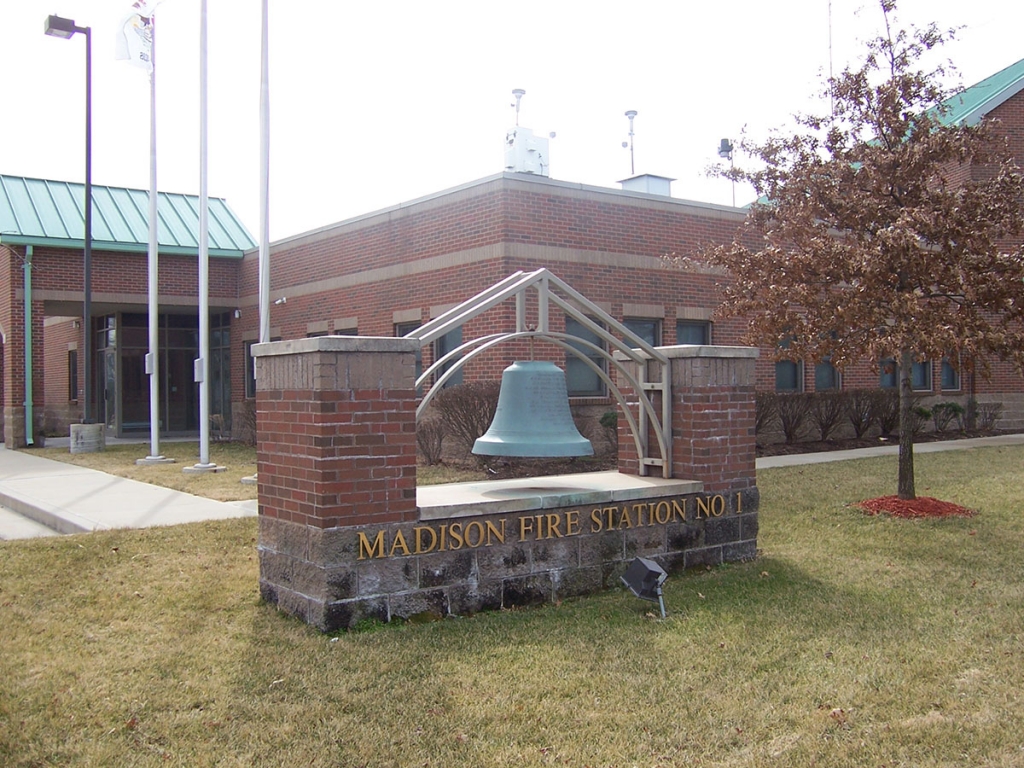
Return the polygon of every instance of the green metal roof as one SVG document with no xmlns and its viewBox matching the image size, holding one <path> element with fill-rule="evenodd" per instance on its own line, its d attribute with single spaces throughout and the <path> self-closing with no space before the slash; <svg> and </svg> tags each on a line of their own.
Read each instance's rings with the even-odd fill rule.
<svg viewBox="0 0 1024 768">
<path fill-rule="evenodd" d="M 978 123 L 985 115 L 1024 89 L 1024 58 L 948 99 L 944 102 L 945 112 L 940 119 L 945 124 L 965 123 L 970 126 Z"/>
<path fill-rule="evenodd" d="M 0 243 L 9 244 L 82 248 L 84 244 L 84 184 L 4 175 L 0 175 Z M 92 245 L 95 250 L 146 252 L 148 248 L 149 191 L 97 185 L 93 185 Z M 158 240 L 160 253 L 183 255 L 198 254 L 199 196 L 158 192 Z M 209 237 L 208 252 L 211 257 L 238 257 L 257 245 L 224 200 L 210 197 L 208 224 Z"/>
</svg>

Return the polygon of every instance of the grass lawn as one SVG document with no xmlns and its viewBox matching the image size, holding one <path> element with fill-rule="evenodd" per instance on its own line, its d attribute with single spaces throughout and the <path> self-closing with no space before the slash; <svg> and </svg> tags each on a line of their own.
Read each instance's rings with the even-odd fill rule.
<svg viewBox="0 0 1024 768">
<path fill-rule="evenodd" d="M 163 441 L 160 445 L 162 455 L 175 460 L 174 464 L 137 465 L 135 461 L 148 455 L 149 444 L 123 444 L 111 445 L 101 452 L 71 454 L 67 448 L 53 448 L 31 449 L 33 455 L 95 469 L 119 476 L 221 501 L 237 501 L 257 498 L 257 487 L 253 484 L 242 484 L 241 479 L 255 474 L 257 470 L 255 448 L 239 443 L 226 442 L 210 444 L 210 461 L 225 468 L 221 473 L 186 474 L 181 470 L 199 462 L 198 441 L 180 442 Z M 423 485 L 487 479 L 484 472 L 437 465 L 418 467 L 417 482 Z"/>
<path fill-rule="evenodd" d="M 894 492 L 895 457 L 761 471 L 760 557 L 754 562 L 677 575 L 666 582 L 667 621 L 653 618 L 652 607 L 619 590 L 554 606 L 324 636 L 260 603 L 257 592 L 256 522 L 251 519 L 0 543 L 0 764 L 7 766 L 550 766 L 916 766 L 1020 766 L 1024 760 L 1024 447 L 966 450 L 917 456 L 918 491 L 979 510 L 976 517 L 910 521 L 863 515 L 849 503 Z"/>
</svg>

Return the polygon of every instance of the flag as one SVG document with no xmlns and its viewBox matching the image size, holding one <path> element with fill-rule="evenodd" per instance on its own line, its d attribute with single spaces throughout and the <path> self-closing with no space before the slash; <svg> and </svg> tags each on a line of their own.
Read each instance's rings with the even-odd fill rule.
<svg viewBox="0 0 1024 768">
<path fill-rule="evenodd" d="M 161 0 L 136 0 L 126 16 L 116 37 L 116 45 L 115 58 L 125 60 L 148 71 L 152 71 L 153 13 Z"/>
</svg>

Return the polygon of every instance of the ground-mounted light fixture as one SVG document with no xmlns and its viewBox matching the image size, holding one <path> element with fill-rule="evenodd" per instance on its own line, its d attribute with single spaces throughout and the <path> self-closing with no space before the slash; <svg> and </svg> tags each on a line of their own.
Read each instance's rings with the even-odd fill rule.
<svg viewBox="0 0 1024 768">
<path fill-rule="evenodd" d="M 655 562 L 647 558 L 636 557 L 630 564 L 621 579 L 636 597 L 654 602 L 658 602 L 662 619 L 667 616 L 662 593 L 662 585 L 667 578 L 667 573 Z"/>
</svg>

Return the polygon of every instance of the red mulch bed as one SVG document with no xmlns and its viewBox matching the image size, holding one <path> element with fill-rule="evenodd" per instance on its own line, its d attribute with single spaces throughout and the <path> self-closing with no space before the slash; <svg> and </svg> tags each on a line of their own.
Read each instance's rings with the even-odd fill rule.
<svg viewBox="0 0 1024 768">
<path fill-rule="evenodd" d="M 959 505 L 929 497 L 918 497 L 912 500 L 902 500 L 897 496 L 886 496 L 864 501 L 855 505 L 871 515 L 876 515 L 882 513 L 895 517 L 912 519 L 946 517 L 952 516 L 969 517 L 973 516 L 973 511 Z"/>
</svg>

